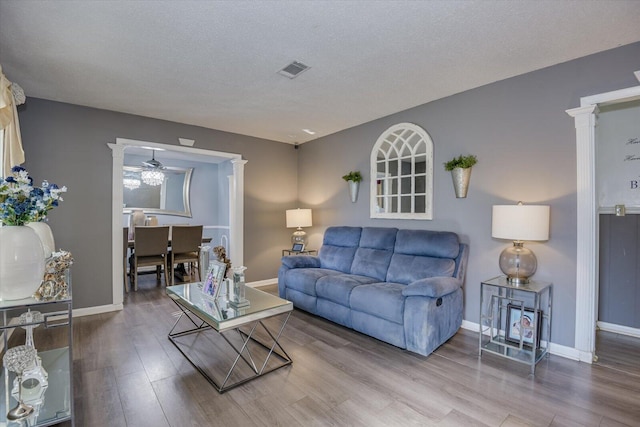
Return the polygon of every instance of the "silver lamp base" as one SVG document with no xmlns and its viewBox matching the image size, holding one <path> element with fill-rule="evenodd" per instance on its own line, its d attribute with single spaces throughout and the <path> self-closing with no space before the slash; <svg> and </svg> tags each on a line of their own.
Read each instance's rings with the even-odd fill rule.
<svg viewBox="0 0 640 427">
<path fill-rule="evenodd" d="M 291 240 L 292 244 L 299 243 L 304 244 L 306 248 L 307 240 L 307 233 L 300 228 L 298 228 L 292 235 Z"/>
<path fill-rule="evenodd" d="M 514 241 L 513 246 L 504 249 L 500 255 L 499 262 L 501 271 L 507 276 L 507 282 L 517 286 L 529 283 L 529 279 L 535 272 L 537 268 L 537 259 L 532 251 L 524 247 L 522 241 Z"/>
</svg>

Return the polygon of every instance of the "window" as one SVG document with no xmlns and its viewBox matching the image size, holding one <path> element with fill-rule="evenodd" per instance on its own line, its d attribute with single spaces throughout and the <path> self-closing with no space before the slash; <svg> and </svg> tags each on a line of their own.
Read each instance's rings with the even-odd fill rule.
<svg viewBox="0 0 640 427">
<path fill-rule="evenodd" d="M 379 137 L 372 150 L 371 157 L 371 189 L 370 218 L 409 219 L 432 219 L 433 211 L 433 143 L 427 132 L 419 126 L 409 123 L 400 123 L 389 128 Z"/>
</svg>

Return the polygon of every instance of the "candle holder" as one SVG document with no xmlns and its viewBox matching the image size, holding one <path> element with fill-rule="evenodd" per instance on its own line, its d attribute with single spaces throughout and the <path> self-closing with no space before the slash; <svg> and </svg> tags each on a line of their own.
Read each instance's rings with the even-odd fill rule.
<svg viewBox="0 0 640 427">
<path fill-rule="evenodd" d="M 26 340 L 25 345 L 35 349 L 35 357 L 32 365 L 23 371 L 20 382 L 17 378 L 13 381 L 12 396 L 17 400 L 19 400 L 18 396 L 22 393 L 22 398 L 24 402 L 33 406 L 37 413 L 39 406 L 43 403 L 44 393 L 48 387 L 48 374 L 42 365 L 42 361 L 35 347 L 33 336 L 33 329 L 37 328 L 45 320 L 41 312 L 28 310 L 27 312 L 21 314 L 18 319 L 18 322 L 26 332 Z"/>
<path fill-rule="evenodd" d="M 8 349 L 3 358 L 3 364 L 8 371 L 15 372 L 17 376 L 19 385 L 21 383 L 22 375 L 25 369 L 32 367 L 36 358 L 36 351 L 33 347 L 26 345 L 22 345 Z M 17 406 L 10 410 L 7 414 L 7 419 L 11 421 L 21 420 L 29 416 L 34 410 L 33 406 L 26 404 L 22 401 L 22 387 L 19 387 L 18 398 L 18 402 Z"/>
<path fill-rule="evenodd" d="M 247 301 L 245 295 L 245 276 L 244 272 L 247 268 L 242 266 L 232 268 L 233 274 L 233 286 L 231 294 L 229 297 L 229 303 L 232 307 L 237 308 L 245 307 L 251 304 Z"/>
</svg>

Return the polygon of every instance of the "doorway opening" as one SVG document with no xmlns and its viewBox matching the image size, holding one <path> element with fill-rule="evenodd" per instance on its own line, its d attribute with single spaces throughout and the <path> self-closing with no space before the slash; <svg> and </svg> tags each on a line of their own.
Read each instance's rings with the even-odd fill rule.
<svg viewBox="0 0 640 427">
<path fill-rule="evenodd" d="M 125 151 L 134 152 L 142 147 L 159 150 L 171 153 L 172 158 L 187 162 L 191 160 L 203 163 L 209 162 L 214 163 L 229 162 L 228 187 L 228 236 L 229 252 L 232 258 L 243 264 L 244 194 L 244 166 L 247 162 L 242 159 L 240 154 L 222 152 L 182 146 L 163 144 L 151 142 L 117 138 L 115 143 L 108 144 L 112 151 L 113 161 L 112 188 L 112 253 L 113 305 L 122 309 L 124 288 L 122 282 L 124 273 L 123 268 L 122 228 L 123 224 L 123 176 Z"/>
</svg>

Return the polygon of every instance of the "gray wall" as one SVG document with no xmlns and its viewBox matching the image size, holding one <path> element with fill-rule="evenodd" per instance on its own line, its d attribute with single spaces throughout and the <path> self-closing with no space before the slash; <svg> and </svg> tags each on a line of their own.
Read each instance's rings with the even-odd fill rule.
<svg viewBox="0 0 640 427">
<path fill-rule="evenodd" d="M 510 242 L 491 238 L 491 205 L 518 202 L 545 204 L 551 205 L 550 241 L 526 244 L 537 254 L 539 267 L 534 279 L 554 282 L 555 305 L 552 336 L 553 342 L 573 347 L 575 325 L 576 261 L 576 143 L 574 120 L 565 113 L 566 109 L 579 106 L 580 97 L 637 85 L 633 72 L 640 69 L 640 42 L 626 46 L 498 82 L 382 118 L 302 145 L 299 160 L 299 192 L 301 204 L 314 209 L 314 227 L 308 231 L 311 237 L 310 246 L 319 247 L 324 228 L 331 225 L 359 225 L 456 231 L 470 246 L 470 257 L 465 289 L 465 320 L 478 323 L 479 281 L 499 275 L 498 255 Z M 432 221 L 369 219 L 369 156 L 374 143 L 384 130 L 400 122 L 410 122 L 422 126 L 434 141 L 434 217 Z M 469 193 L 467 199 L 456 199 L 449 174 L 441 164 L 460 154 L 476 154 L 479 160 L 472 173 Z M 351 204 L 342 175 L 351 170 L 360 170 L 364 177 L 357 203 Z"/>
<path fill-rule="evenodd" d="M 58 247 L 71 251 L 75 259 L 73 270 L 74 304 L 76 308 L 112 304 L 111 239 L 112 152 L 107 145 L 118 137 L 178 145 L 178 137 L 196 139 L 196 148 L 215 150 L 241 154 L 248 162 L 245 167 L 245 262 L 248 282 L 277 277 L 281 248 L 288 245 L 290 232 L 284 225 L 284 210 L 296 206 L 297 193 L 296 152 L 291 145 L 166 121 L 38 99 L 30 98 L 18 109 L 26 159 L 25 166 L 36 182 L 46 179 L 69 188 L 61 205 L 50 213 L 50 223 Z"/>
<path fill-rule="evenodd" d="M 636 328 L 640 328 L 640 215 L 630 215 L 619 217 L 607 214 L 600 216 L 600 254 L 599 267 L 600 271 L 599 294 L 599 312 L 598 320 L 613 324 Z"/>
</svg>

